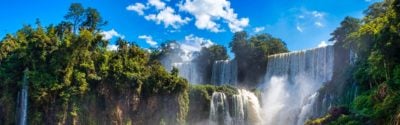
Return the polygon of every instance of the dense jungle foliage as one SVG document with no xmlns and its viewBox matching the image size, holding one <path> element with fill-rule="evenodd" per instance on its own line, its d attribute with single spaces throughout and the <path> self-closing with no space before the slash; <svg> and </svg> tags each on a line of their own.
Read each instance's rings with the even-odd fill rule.
<svg viewBox="0 0 400 125">
<path fill-rule="evenodd" d="M 349 113 L 338 114 L 332 111 L 325 117 L 308 122 L 308 124 L 321 124 L 344 125 L 370 124 L 373 125 L 396 125 L 400 124 L 400 0 L 385 0 L 372 4 L 368 9 L 364 11 L 365 16 L 362 20 L 350 17 L 346 17 L 341 24 L 332 34 L 331 40 L 336 42 L 336 44 L 349 48 L 357 53 L 357 60 L 352 69 L 348 69 L 352 72 L 352 81 L 356 83 L 360 88 L 357 97 L 348 105 L 344 107 L 331 109 L 331 110 L 344 109 L 349 110 Z"/>
</svg>

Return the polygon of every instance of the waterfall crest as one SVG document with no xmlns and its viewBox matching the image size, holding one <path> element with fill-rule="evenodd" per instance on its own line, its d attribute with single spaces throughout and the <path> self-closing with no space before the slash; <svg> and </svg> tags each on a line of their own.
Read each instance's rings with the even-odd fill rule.
<svg viewBox="0 0 400 125">
<path fill-rule="evenodd" d="M 237 81 L 237 62 L 233 60 L 232 61 L 228 60 L 220 60 L 215 62 L 214 63 L 212 69 L 211 83 L 215 85 L 221 85 L 225 84 L 236 85 Z"/>
<path fill-rule="evenodd" d="M 312 114 L 312 108 L 316 98 L 318 89 L 326 82 L 330 81 L 333 73 L 333 66 L 334 52 L 333 46 L 328 46 L 324 47 L 318 48 L 303 51 L 293 52 L 273 55 L 268 57 L 267 74 L 266 72 L 264 90 L 262 96 L 263 104 L 264 122 L 269 125 L 282 125 L 295 124 L 299 125 L 304 123 Z"/>
<path fill-rule="evenodd" d="M 197 68 L 196 63 L 195 63 L 191 61 L 187 61 L 189 62 L 173 63 L 172 66 L 175 67 L 179 70 L 179 76 L 180 76 L 188 80 L 189 83 L 197 84 L 204 83 L 204 79 L 203 78 L 202 73 L 199 72 Z"/>
</svg>

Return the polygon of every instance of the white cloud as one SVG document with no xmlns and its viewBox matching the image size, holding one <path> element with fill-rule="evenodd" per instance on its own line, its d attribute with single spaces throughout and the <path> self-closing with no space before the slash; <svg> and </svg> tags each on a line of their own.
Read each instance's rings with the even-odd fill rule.
<svg viewBox="0 0 400 125">
<path fill-rule="evenodd" d="M 175 29 L 177 29 L 181 26 L 188 23 L 191 19 L 187 17 L 183 18 L 179 15 L 174 13 L 176 12 L 170 7 L 166 7 L 157 14 L 152 14 L 145 16 L 145 19 L 148 20 L 155 21 L 157 25 L 163 23 L 165 28 L 169 27 L 170 26 Z"/>
<path fill-rule="evenodd" d="M 153 37 L 146 35 L 141 35 L 137 38 L 142 39 L 143 39 L 147 42 L 146 43 L 153 47 L 157 45 L 158 43 L 151 38 Z"/>
<path fill-rule="evenodd" d="M 196 27 L 200 29 L 210 30 L 212 32 L 220 32 L 224 31 L 217 22 L 218 21 L 222 20 L 222 22 L 226 22 L 227 23 L 230 30 L 232 32 L 242 31 L 245 27 L 247 27 L 249 23 L 249 19 L 247 18 L 242 18 L 238 19 L 237 14 L 233 12 L 235 11 L 230 6 L 230 2 L 226 0 L 185 0 L 185 2 L 183 2 L 178 5 L 180 10 L 183 11 L 187 12 L 195 17 L 196 21 L 195 22 Z"/>
<path fill-rule="evenodd" d="M 321 12 L 315 11 L 313 11 L 311 12 L 314 17 L 319 18 L 323 18 L 324 16 L 325 15 Z"/>
<path fill-rule="evenodd" d="M 185 53 L 184 55 L 186 56 L 182 56 L 182 59 L 185 60 L 189 60 L 193 59 L 194 56 L 196 56 L 195 52 L 197 52 L 201 50 L 201 48 L 205 47 L 209 47 L 215 44 L 210 40 L 205 38 L 204 38 L 196 36 L 192 34 L 185 36 L 185 38 L 180 44 L 180 49 Z"/>
<path fill-rule="evenodd" d="M 187 12 L 190 16 L 194 16 L 195 20 L 195 26 L 199 29 L 203 29 L 208 30 L 212 32 L 221 32 L 226 31 L 219 25 L 222 25 L 218 23 L 226 23 L 231 32 L 241 31 L 249 25 L 249 18 L 238 18 L 238 16 L 231 7 L 229 1 L 225 0 L 182 0 L 178 5 L 180 11 Z M 167 5 L 164 1 L 160 0 L 148 0 L 147 3 L 136 3 L 125 8 L 128 10 L 137 12 L 139 15 L 144 16 L 145 20 L 153 21 L 157 24 L 164 24 L 165 28 L 171 27 L 177 29 L 191 21 L 191 18 L 187 17 L 183 17 L 171 7 Z M 153 13 L 147 14 L 144 10 L 151 8 L 149 7 L 154 7 Z"/>
<path fill-rule="evenodd" d="M 141 3 L 135 3 L 134 5 L 130 5 L 126 7 L 126 10 L 133 11 L 137 12 L 139 16 L 140 15 L 144 15 L 144 10 L 148 9 L 148 7 Z"/>
<path fill-rule="evenodd" d="M 324 27 L 324 26 L 321 22 L 317 21 L 316 20 L 315 25 L 318 27 Z"/>
<path fill-rule="evenodd" d="M 183 43 L 188 43 L 192 45 L 195 45 L 203 47 L 209 47 L 215 44 L 209 39 L 204 38 L 196 36 L 192 34 L 185 36 L 185 42 Z"/>
<path fill-rule="evenodd" d="M 325 19 L 326 13 L 324 12 L 319 11 L 315 10 L 308 10 L 304 8 L 300 8 L 299 10 L 298 8 L 298 13 L 296 13 L 296 21 L 297 25 L 296 29 L 301 32 L 304 31 L 304 28 L 308 28 L 313 27 L 321 28 L 325 26 L 326 21 Z M 300 25 L 301 27 L 298 26 Z M 300 28 L 297 28 L 298 27 Z"/>
<path fill-rule="evenodd" d="M 261 32 L 265 30 L 265 27 L 256 27 L 252 30 L 256 33 L 257 33 Z"/>
<path fill-rule="evenodd" d="M 148 2 L 144 4 L 142 3 L 135 3 L 134 5 L 130 5 L 127 7 L 126 8 L 127 10 L 134 11 L 138 13 L 138 15 L 143 16 L 147 20 L 156 22 L 156 24 L 160 24 L 163 23 L 165 28 L 171 27 L 175 29 L 177 29 L 181 26 L 188 23 L 191 19 L 187 17 L 182 17 L 178 14 L 176 14 L 174 9 L 166 5 L 167 4 L 160 0 L 148 0 Z M 155 11 L 155 13 L 149 14 L 147 14 L 143 11 L 149 9 L 150 7 L 154 7 L 155 9 L 153 12 Z"/>
<path fill-rule="evenodd" d="M 166 5 L 165 3 L 159 0 L 148 0 L 148 4 L 153 6 L 158 10 L 164 9 Z"/>
<path fill-rule="evenodd" d="M 107 50 L 112 51 L 116 51 L 118 48 L 118 46 L 116 45 L 107 45 Z"/>
<path fill-rule="evenodd" d="M 296 28 L 299 32 L 303 32 L 303 29 L 298 25 L 297 24 Z"/>
<path fill-rule="evenodd" d="M 321 41 L 318 46 L 319 47 L 323 47 L 328 46 L 327 42 L 325 41 Z"/>
<path fill-rule="evenodd" d="M 117 37 L 124 38 L 124 36 L 120 34 L 113 29 L 112 29 L 108 31 L 103 31 L 99 34 L 103 35 L 103 40 L 109 40 L 113 38 L 113 37 Z"/>
</svg>

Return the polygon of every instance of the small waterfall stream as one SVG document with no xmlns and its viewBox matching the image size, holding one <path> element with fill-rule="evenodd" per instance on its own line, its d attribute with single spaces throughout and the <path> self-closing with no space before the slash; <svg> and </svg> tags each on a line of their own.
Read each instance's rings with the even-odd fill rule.
<svg viewBox="0 0 400 125">
<path fill-rule="evenodd" d="M 21 91 L 19 96 L 20 97 L 18 103 L 19 101 L 19 108 L 18 115 L 19 113 L 18 119 L 19 117 L 18 121 L 19 125 L 26 125 L 27 123 L 27 115 L 28 99 L 28 81 L 27 74 L 25 74 L 29 71 L 27 69 L 24 71 L 24 75 L 22 85 Z"/>
</svg>

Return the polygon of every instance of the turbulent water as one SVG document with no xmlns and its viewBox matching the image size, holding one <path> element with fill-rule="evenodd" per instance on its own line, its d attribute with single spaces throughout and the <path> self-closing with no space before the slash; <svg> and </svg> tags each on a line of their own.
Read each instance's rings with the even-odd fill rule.
<svg viewBox="0 0 400 125">
<path fill-rule="evenodd" d="M 212 95 L 211 103 L 210 105 L 209 124 L 212 125 L 231 125 L 232 121 L 232 119 L 229 112 L 229 106 L 227 98 L 228 97 L 224 94 L 226 93 L 218 92 L 214 92 Z"/>
<path fill-rule="evenodd" d="M 19 118 L 18 116 L 19 120 L 19 122 L 18 120 L 19 125 L 26 125 L 27 121 L 27 113 L 28 97 L 28 83 L 26 75 L 24 75 L 23 80 L 22 88 L 20 93 L 19 104 L 19 112 L 18 110 Z"/>
<path fill-rule="evenodd" d="M 222 60 L 214 62 L 213 66 L 212 71 L 211 83 L 215 85 L 221 85 L 225 84 L 236 85 L 237 81 L 237 65 L 236 61 L 225 60 Z"/>
<path fill-rule="evenodd" d="M 224 93 L 218 92 L 214 92 L 212 96 L 210 107 L 209 124 L 212 125 L 261 125 L 262 123 L 261 114 L 260 116 L 261 110 L 260 105 L 258 99 L 253 93 L 243 89 L 238 89 L 238 94 L 234 95 L 233 95 L 231 99 L 228 99 L 226 95 Z"/>
<path fill-rule="evenodd" d="M 303 51 L 293 52 L 274 55 L 268 57 L 267 74 L 266 72 L 264 91 L 262 95 L 263 107 L 263 117 L 265 125 L 298 125 L 303 124 L 309 117 L 313 116 L 313 105 L 318 94 L 317 91 L 324 83 L 331 80 L 333 68 L 333 46 L 328 46 L 324 47 L 318 48 Z"/>
</svg>

